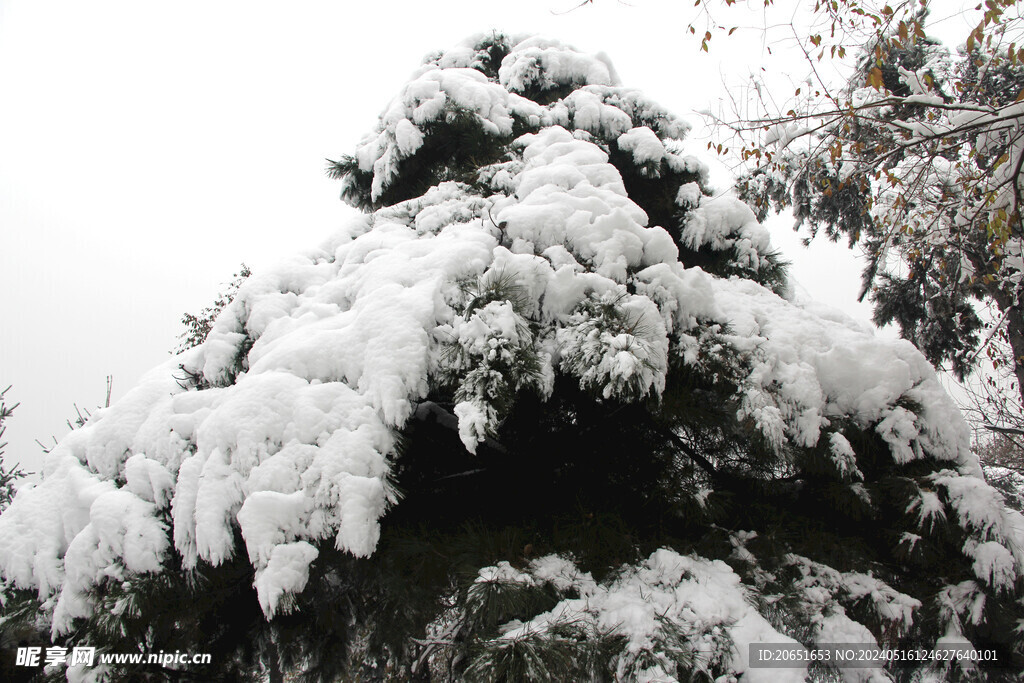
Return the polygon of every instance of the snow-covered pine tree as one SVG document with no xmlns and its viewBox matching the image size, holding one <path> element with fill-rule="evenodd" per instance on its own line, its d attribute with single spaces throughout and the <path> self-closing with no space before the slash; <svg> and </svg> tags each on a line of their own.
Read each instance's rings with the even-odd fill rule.
<svg viewBox="0 0 1024 683">
<path fill-rule="evenodd" d="M 16 462 L 7 466 L 3 459 L 6 443 L 0 441 L 0 512 L 9 505 L 15 494 L 15 483 L 26 474 Z M 5 403 L 5 396 L 11 387 L 9 386 L 0 392 L 0 439 L 2 439 L 6 429 L 5 421 L 9 419 L 19 404 L 9 405 Z"/>
<path fill-rule="evenodd" d="M 180 344 L 174 352 L 179 353 L 202 343 L 208 336 L 216 319 L 220 312 L 234 297 L 241 284 L 251 275 L 251 271 L 246 264 L 242 263 L 239 271 L 233 275 L 233 280 L 228 284 L 226 289 L 218 294 L 214 302 L 197 314 L 185 313 L 181 321 L 186 330 L 179 335 Z"/>
<path fill-rule="evenodd" d="M 814 92 L 783 115 L 762 117 L 739 125 L 759 138 L 756 147 L 744 147 L 743 158 L 757 159 L 757 166 L 740 183 L 741 193 L 764 216 L 771 210 L 792 209 L 798 227 L 804 226 L 812 237 L 821 231 L 834 241 L 844 237 L 866 255 L 861 296 L 871 296 L 878 326 L 897 322 L 903 337 L 913 342 L 934 364 L 945 363 L 959 379 L 980 368 L 987 377 L 979 382 L 980 423 L 996 427 L 1022 428 L 1024 397 L 1024 231 L 1021 178 L 1024 161 L 1024 49 L 1018 50 L 1015 43 L 1024 23 L 1015 0 L 992 0 L 957 55 L 926 32 L 929 3 L 902 3 L 881 12 L 884 22 L 870 13 L 859 12 L 866 23 L 877 22 L 846 82 L 839 88 L 821 83 L 806 89 Z M 846 15 L 857 16 L 856 3 L 839 2 Z"/>
<path fill-rule="evenodd" d="M 7 426 L 5 422 L 10 419 L 19 404 L 8 405 L 6 397 L 11 385 L 0 392 L 0 513 L 8 506 L 14 497 L 18 481 L 27 475 L 16 462 L 9 465 L 4 460 L 6 442 L 2 441 Z M 36 636 L 35 632 L 30 629 L 5 627 L 4 622 L 7 616 L 6 609 L 0 617 L 0 679 L 14 683 L 19 681 L 16 666 L 16 647 L 27 636 Z M 0 610 L 4 606 L 0 601 Z"/>
<path fill-rule="evenodd" d="M 300 670 L 319 680 L 495 681 L 580 680 L 663 681 L 738 676 L 747 681 L 803 680 L 806 669 L 751 668 L 749 643 L 972 644 L 995 652 L 1001 666 L 1020 670 L 1023 522 L 983 480 L 965 423 L 923 356 L 909 342 L 875 338 L 843 315 L 792 295 L 765 231 L 747 206 L 728 193 L 712 193 L 705 165 L 686 152 L 686 124 L 619 81 L 608 60 L 544 39 L 491 35 L 429 57 L 352 156 L 331 163 L 347 201 L 366 211 L 317 248 L 246 280 L 203 343 L 154 370 L 128 395 L 67 437 L 49 454 L 42 483 L 21 491 L 0 520 L 0 561 L 6 612 L 39 607 L 50 621 L 54 642 L 115 651 L 207 651 L 214 664 L 182 671 L 142 666 L 84 670 L 95 677 L 238 678 Z M 916 668 L 950 678 L 966 675 L 967 665 L 927 661 Z M 873 672 L 847 668 L 846 680 L 868 680 Z M 814 664 L 819 679 L 838 675 Z M 983 661 L 977 670 L 1007 672 Z"/>
</svg>

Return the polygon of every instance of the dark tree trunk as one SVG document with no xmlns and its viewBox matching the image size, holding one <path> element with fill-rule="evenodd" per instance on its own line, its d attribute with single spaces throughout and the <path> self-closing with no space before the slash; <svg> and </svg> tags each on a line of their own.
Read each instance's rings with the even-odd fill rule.
<svg viewBox="0 0 1024 683">
<path fill-rule="evenodd" d="M 1013 307 L 1008 316 L 1008 336 L 1013 358 L 1014 372 L 1018 387 L 1018 392 L 1024 405 L 1024 307 L 1019 300 Z"/>
<path fill-rule="evenodd" d="M 1013 296 L 997 290 L 993 294 L 993 298 L 1001 312 L 1006 316 L 1007 326 L 1007 336 L 1012 355 L 1013 371 L 1016 379 L 1018 395 L 1024 405 L 1024 300 L 1019 296 Z"/>
<path fill-rule="evenodd" d="M 284 679 L 280 666 L 280 660 L 276 644 L 271 640 L 268 644 L 267 651 L 268 655 L 266 663 L 268 670 L 269 683 L 284 683 Z"/>
</svg>

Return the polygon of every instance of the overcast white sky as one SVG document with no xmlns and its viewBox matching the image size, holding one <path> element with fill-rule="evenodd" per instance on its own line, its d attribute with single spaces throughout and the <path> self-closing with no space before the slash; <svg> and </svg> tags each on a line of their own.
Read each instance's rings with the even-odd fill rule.
<svg viewBox="0 0 1024 683">
<path fill-rule="evenodd" d="M 773 75 L 798 79 L 805 68 L 779 43 L 769 58 L 761 32 L 740 30 L 730 38 L 715 36 L 708 55 L 684 31 L 695 10 L 684 0 L 601 0 L 568 13 L 578 0 L 323 2 L 91 0 L 0 0 L 0 389 L 12 383 L 8 399 L 22 402 L 7 428 L 7 459 L 38 470 L 41 453 L 34 441 L 64 434 L 75 403 L 88 409 L 103 401 L 106 375 L 114 375 L 114 401 L 176 346 L 182 313 L 206 307 L 243 261 L 258 271 L 285 254 L 319 243 L 352 212 L 337 199 L 339 184 L 324 177 L 324 159 L 350 152 L 426 53 L 485 31 L 545 33 L 588 51 L 606 51 L 626 85 L 639 88 L 681 115 L 717 106 L 727 88 L 763 66 Z M 793 275 L 818 298 L 866 320 L 870 311 L 855 304 L 859 266 L 846 248 L 822 243 L 812 252 L 802 251 L 784 219 L 772 223 L 774 239 L 794 263 Z M 741 9 L 725 19 L 760 26 L 758 12 Z M 952 35 L 964 34 L 965 20 L 950 20 L 943 27 Z"/>
</svg>

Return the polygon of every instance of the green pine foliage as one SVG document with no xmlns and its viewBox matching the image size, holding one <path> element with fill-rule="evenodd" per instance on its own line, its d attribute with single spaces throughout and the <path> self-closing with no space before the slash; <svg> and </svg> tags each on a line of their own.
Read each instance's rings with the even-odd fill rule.
<svg viewBox="0 0 1024 683">
<path fill-rule="evenodd" d="M 6 508 L 13 498 L 16 490 L 15 482 L 27 475 L 17 463 L 6 465 L 3 460 L 4 450 L 8 443 L 0 441 L 0 511 Z M 10 418 L 19 404 L 9 405 L 5 402 L 5 396 L 11 387 L 9 386 L 0 392 L 0 438 L 1 440 L 6 429 L 5 422 Z"/>
<path fill-rule="evenodd" d="M 538 131 L 540 127 L 526 118 L 514 117 L 512 135 L 505 137 L 497 136 L 483 128 L 474 114 L 448 102 L 442 116 L 421 126 L 425 141 L 415 152 L 399 161 L 396 174 L 402 181 L 389 183 L 376 198 L 372 191 L 373 170 L 361 168 L 355 156 L 347 155 L 336 161 L 328 160 L 327 174 L 342 181 L 342 199 L 359 210 L 372 211 L 417 197 L 443 181 L 452 181 L 490 192 L 496 189 L 484 181 L 500 166 L 515 161 L 509 143 L 524 134 Z M 683 184 L 696 183 L 706 191 L 711 190 L 700 168 L 673 169 L 667 161 L 639 163 L 616 145 L 618 135 L 601 130 L 586 135 L 609 154 L 609 160 L 620 173 L 630 198 L 644 209 L 651 224 L 665 227 L 676 240 L 680 249 L 682 262 L 722 276 L 738 275 L 752 279 L 778 292 L 785 288 L 785 262 L 775 253 L 765 254 L 763 267 L 753 269 L 738 262 L 732 252 L 706 247 L 694 249 L 680 241 L 681 230 L 686 221 L 687 209 L 676 202 L 676 195 Z M 607 102 L 627 112 L 633 126 L 648 126 L 660 136 L 668 138 L 677 120 L 668 112 L 615 95 L 606 97 Z M 471 66 L 493 80 L 497 78 L 496 65 L 509 54 L 512 44 L 507 36 L 494 34 L 474 45 L 478 59 Z M 539 104 L 548 104 L 568 96 L 581 86 L 577 83 L 558 83 L 540 77 L 521 94 Z"/>
<path fill-rule="evenodd" d="M 33 600 L 20 600 L 10 597 L 0 607 L 0 676 L 6 681 L 17 681 L 26 680 L 28 675 L 23 668 L 16 667 L 16 650 L 19 645 L 25 645 L 37 639 L 38 628 L 35 622 L 37 603 Z M 9 506 L 16 493 L 16 482 L 27 475 L 17 463 L 8 465 L 2 460 L 7 443 L 2 441 L 7 422 L 19 404 L 8 405 L 4 399 L 11 387 L 9 386 L 0 392 L 0 513 Z"/>
<path fill-rule="evenodd" d="M 232 275 L 232 280 L 223 292 L 219 293 L 213 303 L 196 314 L 184 313 L 181 322 L 186 329 L 179 335 L 180 343 L 173 353 L 180 353 L 188 349 L 196 347 L 206 339 L 218 314 L 232 301 L 240 286 L 251 274 L 250 269 L 243 263 L 238 272 Z"/>
<path fill-rule="evenodd" d="M 796 229 L 806 228 L 811 238 L 821 232 L 834 242 L 844 238 L 867 254 L 860 294 L 875 303 L 874 322 L 880 326 L 892 323 L 936 365 L 945 363 L 960 380 L 990 359 L 1008 366 L 1007 393 L 1020 396 L 1024 390 L 1024 319 L 1021 315 L 1021 241 L 1023 237 L 1019 200 L 1020 112 L 1015 106 L 1024 87 L 1024 53 L 1015 48 L 1021 20 L 1014 1 L 987 3 L 983 21 L 967 39 L 967 48 L 954 55 L 926 32 L 929 14 L 927 3 L 886 6 L 885 22 L 876 21 L 872 40 L 863 47 L 855 70 L 835 96 L 818 96 L 809 109 L 759 121 L 756 130 L 789 129 L 801 142 L 757 146 L 746 150 L 744 158 L 767 159 L 738 183 L 744 198 L 758 208 L 761 220 L 771 211 L 792 210 Z M 996 355 L 979 311 L 990 305 L 1000 338 L 1014 351 Z M 857 3 L 836 5 L 850 12 Z M 857 12 L 866 23 L 870 13 Z"/>
</svg>

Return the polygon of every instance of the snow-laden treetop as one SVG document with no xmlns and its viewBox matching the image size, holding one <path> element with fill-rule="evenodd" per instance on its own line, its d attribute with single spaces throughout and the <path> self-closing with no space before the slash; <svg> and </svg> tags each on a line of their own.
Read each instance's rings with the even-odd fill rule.
<svg viewBox="0 0 1024 683">
<path fill-rule="evenodd" d="M 645 402 L 655 411 L 677 375 L 690 373 L 720 387 L 751 452 L 761 453 L 761 475 L 742 459 L 705 463 L 733 476 L 784 476 L 814 457 L 822 473 L 864 495 L 858 443 L 879 438 L 899 467 L 925 458 L 949 463 L 930 486 L 948 492 L 949 512 L 968 531 L 977 580 L 997 588 L 1024 575 L 1024 544 L 1018 523 L 982 481 L 966 425 L 922 355 L 908 342 L 877 338 L 834 310 L 784 297 L 786 286 L 766 233 L 746 206 L 728 193 L 711 193 L 705 165 L 685 150 L 688 126 L 637 92 L 620 86 L 608 60 L 544 39 L 481 38 L 428 59 L 381 116 L 375 131 L 332 170 L 344 180 L 344 198 L 367 211 L 317 247 L 250 278 L 218 319 L 206 342 L 153 370 L 125 397 L 67 436 L 48 456 L 42 483 L 22 490 L 0 520 L 0 570 L 7 588 L 32 589 L 51 607 L 55 634 L 90 614 L 97 585 L 144 572 L 160 572 L 176 554 L 185 569 L 247 552 L 262 608 L 270 618 L 304 587 L 321 542 L 361 557 L 374 553 L 388 507 L 401 504 L 391 477 L 401 457 L 398 439 L 410 422 L 432 414 L 450 422 L 468 451 L 500 447 L 501 422 L 525 391 L 547 398 L 559 382 L 570 381 L 600 401 Z"/>
</svg>

